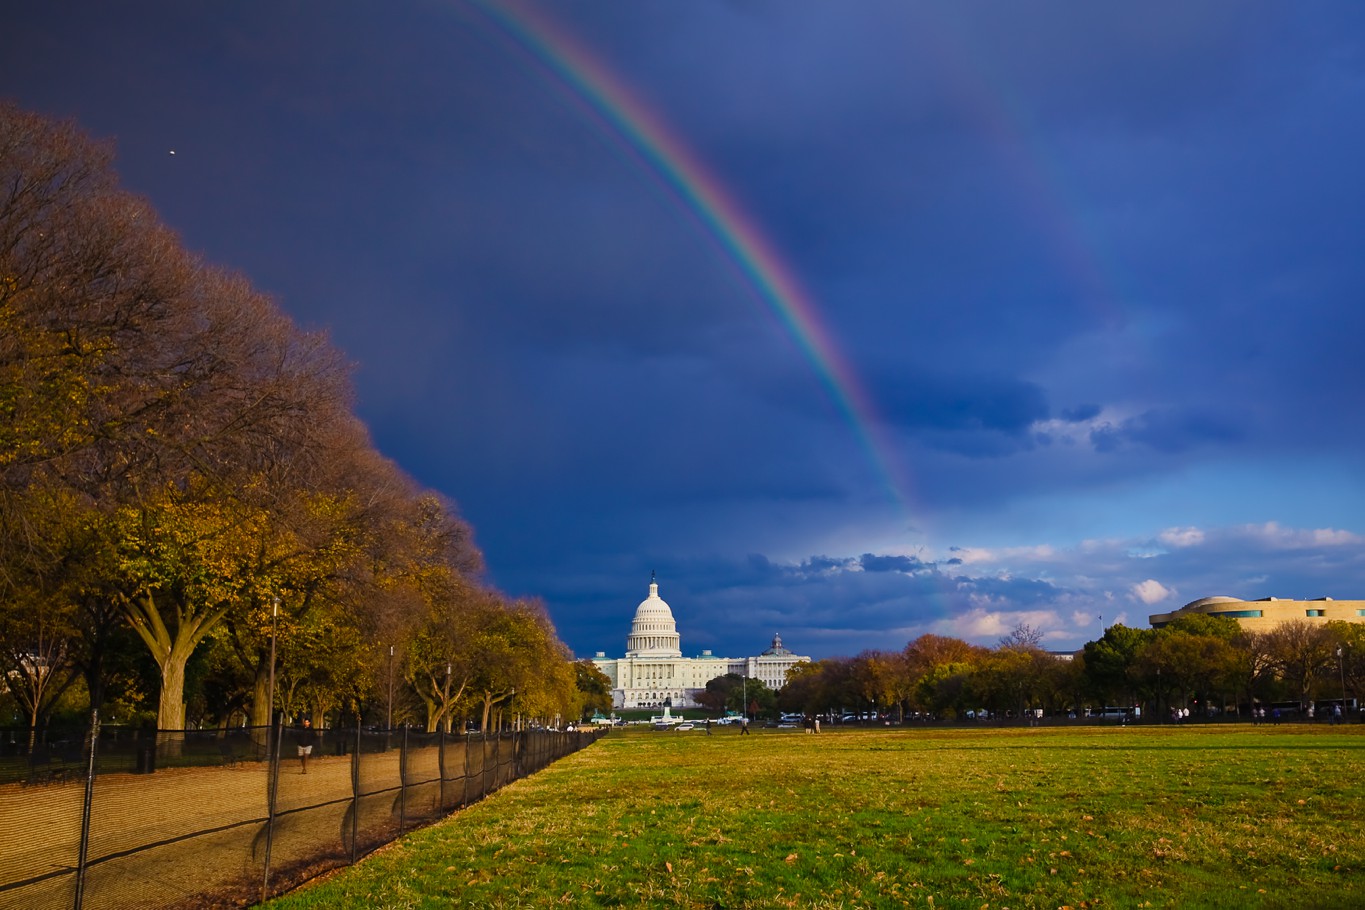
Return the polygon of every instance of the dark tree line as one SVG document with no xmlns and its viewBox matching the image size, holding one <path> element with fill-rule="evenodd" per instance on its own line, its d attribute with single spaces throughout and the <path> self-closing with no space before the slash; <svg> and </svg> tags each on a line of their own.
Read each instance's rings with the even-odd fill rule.
<svg viewBox="0 0 1365 910">
<path fill-rule="evenodd" d="M 1115 625 L 1069 660 L 1045 651 L 1032 631 L 1023 626 L 990 649 L 953 638 L 927 634 L 910 642 L 900 651 L 866 651 L 852 658 L 833 658 L 794 667 L 776 698 L 780 709 L 807 713 L 876 712 L 899 719 L 912 716 L 952 719 L 981 714 L 1020 717 L 1039 710 L 1047 715 L 1083 714 L 1110 706 L 1139 707 L 1151 717 L 1180 707 L 1204 715 L 1283 702 L 1306 706 L 1316 701 L 1358 697 L 1365 674 L 1365 625 L 1337 622 L 1321 624 L 1293 620 L 1267 632 L 1249 632 L 1227 617 L 1190 616 L 1161 629 L 1136 629 Z"/>
<path fill-rule="evenodd" d="M 302 331 L 247 282 L 188 253 L 145 202 L 118 187 L 110 145 L 94 142 L 75 127 L 0 104 L 0 670 L 9 717 L 40 728 L 54 712 L 104 708 L 172 730 L 194 723 L 267 722 L 272 713 L 388 717 L 435 727 L 470 717 L 486 725 L 502 710 L 537 718 L 574 717 L 583 705 L 571 659 L 539 603 L 509 600 L 484 584 L 472 532 L 449 501 L 418 486 L 375 448 L 354 412 L 347 364 L 322 334 Z M 269 702 L 271 641 L 276 653 L 275 705 Z"/>
</svg>

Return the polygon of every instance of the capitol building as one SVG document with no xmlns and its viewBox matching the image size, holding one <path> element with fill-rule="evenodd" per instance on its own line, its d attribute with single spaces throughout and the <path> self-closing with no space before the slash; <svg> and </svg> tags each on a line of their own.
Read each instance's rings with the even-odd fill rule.
<svg viewBox="0 0 1365 910">
<path fill-rule="evenodd" d="M 731 673 L 763 682 L 769 689 L 778 690 L 785 684 L 787 671 L 797 664 L 809 662 L 810 657 L 797 655 L 783 647 L 780 635 L 775 635 L 770 647 L 756 657 L 736 658 L 715 657 L 709 649 L 694 657 L 683 657 L 675 620 L 670 607 L 658 594 L 658 584 L 652 579 L 648 597 L 636 608 L 624 658 L 609 658 L 599 650 L 592 661 L 611 681 L 614 708 L 658 708 L 668 702 L 673 708 L 697 707 L 696 697 L 711 680 Z"/>
</svg>

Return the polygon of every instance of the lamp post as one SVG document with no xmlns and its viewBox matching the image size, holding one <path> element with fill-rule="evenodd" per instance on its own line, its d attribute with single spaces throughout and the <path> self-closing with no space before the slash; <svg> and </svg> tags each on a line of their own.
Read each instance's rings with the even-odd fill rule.
<svg viewBox="0 0 1365 910">
<path fill-rule="evenodd" d="M 386 719 L 386 728 L 392 730 L 393 686 L 393 670 L 394 646 L 390 645 L 389 651 L 388 672 L 388 693 Z"/>
<path fill-rule="evenodd" d="M 269 693 L 270 721 L 267 731 L 267 754 L 273 756 L 273 767 L 268 779 L 268 813 L 269 821 L 266 827 L 266 837 L 261 895 L 263 903 L 267 896 L 270 867 L 270 860 L 277 801 L 279 762 L 280 758 L 277 748 L 280 739 L 275 729 L 274 697 L 275 691 L 276 625 L 280 602 L 279 596 L 274 596 L 272 606 L 271 639 L 269 676 Z"/>
<path fill-rule="evenodd" d="M 746 671 L 742 678 L 742 702 L 741 706 L 743 716 L 747 719 L 748 710 L 747 695 L 747 667 Z"/>
<path fill-rule="evenodd" d="M 1338 658 L 1341 683 L 1342 713 L 1344 718 L 1347 710 L 1346 699 L 1346 689 L 1344 673 L 1344 650 L 1343 646 L 1338 646 L 1336 652 Z"/>
<path fill-rule="evenodd" d="M 1162 694 L 1161 678 L 1162 670 L 1160 666 L 1158 666 L 1157 671 L 1158 680 L 1157 695 L 1157 709 L 1159 714 L 1158 718 L 1159 722 L 1164 722 L 1164 717 L 1160 715 L 1161 707 L 1161 698 Z"/>
</svg>

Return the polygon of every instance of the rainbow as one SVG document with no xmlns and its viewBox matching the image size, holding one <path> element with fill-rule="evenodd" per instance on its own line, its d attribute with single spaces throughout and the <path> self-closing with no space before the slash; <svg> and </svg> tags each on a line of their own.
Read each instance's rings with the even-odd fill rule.
<svg viewBox="0 0 1365 910">
<path fill-rule="evenodd" d="M 507 3 L 470 2 L 546 69 L 580 101 L 584 102 L 615 138 L 621 140 L 670 189 L 670 195 L 692 215 L 741 273 L 749 287 L 774 314 L 813 369 L 838 410 L 843 414 L 898 508 L 907 513 L 909 488 L 903 475 L 898 471 L 871 397 L 821 319 L 817 307 L 794 273 L 751 217 L 685 143 L 608 68 L 568 32 L 539 13 Z"/>
<path fill-rule="evenodd" d="M 926 4 L 922 7 L 934 26 L 935 40 L 928 45 L 935 53 L 934 62 L 956 91 L 959 108 L 968 113 L 977 131 L 997 153 L 1000 165 L 1009 175 L 1018 198 L 1035 217 L 1039 235 L 1051 249 L 1053 257 L 1077 293 L 1078 303 L 1108 325 L 1121 325 L 1126 319 L 1119 301 L 1132 296 L 1126 287 L 1131 279 L 1117 261 L 1077 221 L 1084 207 L 1069 186 L 1063 165 L 1045 143 L 1011 81 L 993 70 L 992 58 L 958 23 L 955 6 Z"/>
</svg>

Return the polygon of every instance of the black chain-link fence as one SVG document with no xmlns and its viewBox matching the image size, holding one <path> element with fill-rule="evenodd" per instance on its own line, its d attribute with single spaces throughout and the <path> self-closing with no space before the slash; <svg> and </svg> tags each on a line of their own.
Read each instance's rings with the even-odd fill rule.
<svg viewBox="0 0 1365 910">
<path fill-rule="evenodd" d="M 187 908 L 244 906 L 281 892 L 317 874 L 351 862 L 414 827 L 433 821 L 596 740 L 597 732 L 526 731 L 459 735 L 409 730 L 245 728 L 228 731 L 132 731 L 95 729 L 31 736 L 28 730 L 0 730 L 0 908 L 102 910 L 106 908 Z"/>
</svg>

